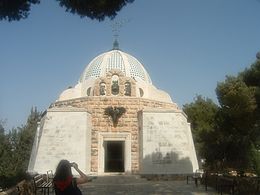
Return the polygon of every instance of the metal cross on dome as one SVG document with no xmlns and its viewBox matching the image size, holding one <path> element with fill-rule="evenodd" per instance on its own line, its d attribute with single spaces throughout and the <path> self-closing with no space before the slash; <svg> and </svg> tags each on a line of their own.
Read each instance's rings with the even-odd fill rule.
<svg viewBox="0 0 260 195">
<path fill-rule="evenodd" d="M 119 49 L 119 45 L 118 40 L 120 30 L 123 26 L 125 24 L 129 22 L 131 20 L 129 19 L 123 19 L 125 20 L 115 21 L 111 24 L 111 26 L 114 38 L 113 49 Z"/>
</svg>

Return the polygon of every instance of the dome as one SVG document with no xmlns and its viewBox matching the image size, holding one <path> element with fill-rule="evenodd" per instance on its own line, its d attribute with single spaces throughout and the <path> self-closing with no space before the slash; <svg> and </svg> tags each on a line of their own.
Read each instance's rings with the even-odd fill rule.
<svg viewBox="0 0 260 195">
<path fill-rule="evenodd" d="M 107 75 L 105 74 L 111 70 L 116 69 L 117 69 L 123 72 L 125 76 L 130 77 L 138 81 L 140 79 L 144 82 L 148 84 L 152 84 L 152 82 L 149 75 L 142 64 L 134 57 L 114 47 L 114 49 L 110 51 L 101 54 L 93 59 L 88 65 L 83 72 L 81 76 L 80 81 L 81 83 L 86 80 L 87 80 L 92 77 L 93 78 L 97 78 L 102 77 Z"/>
<path fill-rule="evenodd" d="M 98 96 L 125 97 L 129 98 L 130 97 L 145 98 L 159 101 L 172 103 L 171 98 L 168 93 L 158 89 L 153 85 L 149 75 L 142 64 L 133 56 L 120 50 L 118 42 L 115 40 L 112 50 L 106 52 L 99 55 L 92 60 L 86 67 L 81 75 L 78 83 L 74 87 L 64 90 L 59 97 L 58 101 L 84 97 L 91 96 Z M 117 93 L 112 93 L 111 91 L 114 84 L 117 88 Z M 127 86 L 131 86 L 130 90 L 126 90 Z M 127 91 L 130 93 L 125 93 Z"/>
</svg>

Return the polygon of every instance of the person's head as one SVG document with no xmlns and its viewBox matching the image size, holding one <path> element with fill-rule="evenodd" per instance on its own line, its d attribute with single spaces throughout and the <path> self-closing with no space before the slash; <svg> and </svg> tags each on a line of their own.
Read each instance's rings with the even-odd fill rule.
<svg viewBox="0 0 260 195">
<path fill-rule="evenodd" d="M 66 180 L 68 176 L 72 176 L 71 165 L 71 163 L 67 160 L 61 160 L 58 165 L 56 169 L 55 175 L 54 179 L 57 180 Z"/>
</svg>

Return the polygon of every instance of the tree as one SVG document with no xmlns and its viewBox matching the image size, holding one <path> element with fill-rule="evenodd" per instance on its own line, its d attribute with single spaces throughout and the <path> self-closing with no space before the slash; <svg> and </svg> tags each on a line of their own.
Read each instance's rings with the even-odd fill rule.
<svg viewBox="0 0 260 195">
<path fill-rule="evenodd" d="M 4 151 L 5 147 L 4 148 L 5 138 L 5 134 L 4 123 L 1 119 L 0 121 L 0 157 L 1 157 Z"/>
<path fill-rule="evenodd" d="M 199 159 L 206 159 L 207 164 L 209 164 L 213 165 L 215 161 L 215 159 L 218 155 L 219 151 L 219 147 L 216 147 L 216 138 L 219 136 L 217 135 L 216 134 L 215 128 L 216 124 L 215 119 L 219 108 L 218 107 L 212 100 L 208 98 L 204 98 L 201 96 L 197 96 L 193 102 L 189 104 L 185 104 L 183 107 L 184 112 L 187 114 L 189 122 L 191 123 L 191 127 L 194 140 L 195 146 L 197 153 Z"/>
<path fill-rule="evenodd" d="M 247 86 L 251 87 L 254 89 L 254 93 L 255 99 L 257 106 L 255 114 L 256 115 L 256 119 L 255 128 L 260 129 L 260 60 L 258 60 L 253 64 L 252 64 L 250 68 L 241 73 L 240 75 Z M 258 149 L 260 150 L 260 141 Z M 260 53 L 259 54 L 260 56 Z"/>
<path fill-rule="evenodd" d="M 17 167 L 16 162 L 17 157 L 15 152 L 16 152 L 17 145 L 18 139 L 18 134 L 16 129 L 12 129 L 9 133 L 4 135 L 4 138 L 2 144 L 1 142 L 1 146 L 3 146 L 3 149 L 1 150 L 0 163 L 0 186 L 3 187 L 7 187 L 15 184 L 16 183 L 17 173 Z"/>
<path fill-rule="evenodd" d="M 257 56 L 258 60 L 254 63 L 252 64 L 250 68 L 248 68 L 240 74 L 240 75 L 247 86 L 249 86 L 253 88 L 255 93 L 254 94 L 257 106 L 256 110 L 255 111 L 255 119 L 254 128 L 253 126 L 255 133 L 255 143 L 252 147 L 253 165 L 254 168 L 258 174 L 259 176 L 260 174 L 260 52 L 258 52 Z"/>
<path fill-rule="evenodd" d="M 189 104 L 184 105 L 184 110 L 187 114 L 191 124 L 196 147 L 199 151 L 199 155 L 206 158 L 207 165 L 218 170 L 228 168 L 234 168 L 240 170 L 254 170 L 260 175 L 260 115 L 260 61 L 256 61 L 252 66 L 241 73 L 237 76 L 227 76 L 225 81 L 218 83 L 216 90 L 219 106 L 218 106 L 209 100 L 204 99 L 198 95 L 194 102 Z"/>
<path fill-rule="evenodd" d="M 122 8 L 123 7 L 128 3 L 131 3 L 135 0 L 84 0 L 86 1 L 80 0 L 57 0 L 61 6 L 66 8 L 66 11 L 70 12 L 74 14 L 78 14 L 81 18 L 86 17 L 88 17 L 92 19 L 96 19 L 100 21 L 102 21 L 107 17 L 111 19 L 113 19 Z"/>
<path fill-rule="evenodd" d="M 27 122 L 23 127 L 14 128 L 7 134 L 3 134 L 3 127 L 0 122 L 0 125 L 0 166 L 0 187 L 7 187 L 11 186 L 15 184 L 26 177 L 26 172 L 28 165 L 31 151 L 35 134 L 37 127 L 37 123 L 40 119 L 40 112 L 38 112 L 36 108 L 32 108 L 31 112 L 27 120 Z"/>
<path fill-rule="evenodd" d="M 40 2 L 40 0 L 0 0 L 0 20 L 6 20 L 10 21 L 23 19 L 28 17 L 30 10 L 32 4 L 39 4 Z"/>
<path fill-rule="evenodd" d="M 78 14 L 81 18 L 88 17 L 92 19 L 96 19 L 99 21 L 103 21 L 107 17 L 113 19 L 121 9 L 129 3 L 131 3 L 135 0 L 55 0 L 58 1 L 61 7 L 65 7 L 67 11 L 74 14 Z M 16 21 L 27 18 L 30 12 L 32 4 L 39 4 L 41 0 L 0 0 L 0 20 Z"/>
<path fill-rule="evenodd" d="M 0 122 L 0 181 L 2 180 L 1 177 L 2 174 L 1 173 L 3 173 L 4 172 L 2 164 L 2 159 L 4 158 L 2 158 L 5 152 L 6 148 L 6 142 L 5 131 L 4 127 L 3 122 L 1 119 Z M 1 182 L 0 185 L 1 187 Z"/>
<path fill-rule="evenodd" d="M 204 98 L 200 95 L 198 95 L 193 103 L 187 104 L 186 103 L 183 107 L 184 112 L 188 115 L 188 119 L 191 123 L 193 132 L 196 136 L 206 131 L 210 131 L 215 128 L 214 127 L 215 116 L 218 109 L 218 107 L 212 100 L 208 98 Z"/>
<path fill-rule="evenodd" d="M 17 154 L 19 157 L 19 166 L 22 172 L 24 172 L 27 170 L 29 162 L 31 152 L 33 144 L 34 138 L 37 128 L 37 123 L 40 119 L 41 115 L 41 113 L 37 111 L 37 108 L 32 108 L 29 117 L 28 117 L 26 125 L 19 128 L 19 142 L 16 150 Z"/>
<path fill-rule="evenodd" d="M 231 167 L 236 168 L 242 170 L 249 168 L 252 158 L 251 153 L 252 149 L 252 145 L 254 145 L 256 136 L 256 132 L 254 128 L 255 116 L 255 111 L 257 106 L 254 95 L 254 90 L 252 87 L 248 87 L 240 77 L 234 77 L 228 76 L 224 82 L 218 84 L 216 91 L 220 107 L 217 119 L 217 129 L 221 135 L 221 139 L 219 139 L 219 142 L 222 147 L 222 153 L 219 160 L 222 158 L 223 164 L 226 167 Z"/>
</svg>

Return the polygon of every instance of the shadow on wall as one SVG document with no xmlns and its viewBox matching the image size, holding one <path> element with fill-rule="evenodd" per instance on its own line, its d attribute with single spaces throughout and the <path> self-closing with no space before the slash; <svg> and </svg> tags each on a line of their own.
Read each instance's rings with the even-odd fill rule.
<svg viewBox="0 0 260 195">
<path fill-rule="evenodd" d="M 174 152 L 170 152 L 164 153 L 160 152 L 156 151 L 158 152 L 153 152 L 152 154 L 146 155 L 144 159 L 142 159 L 141 164 L 141 173 L 146 174 L 189 174 L 193 173 L 193 168 L 192 163 L 188 157 L 182 158 L 180 158 L 178 153 Z"/>
</svg>

